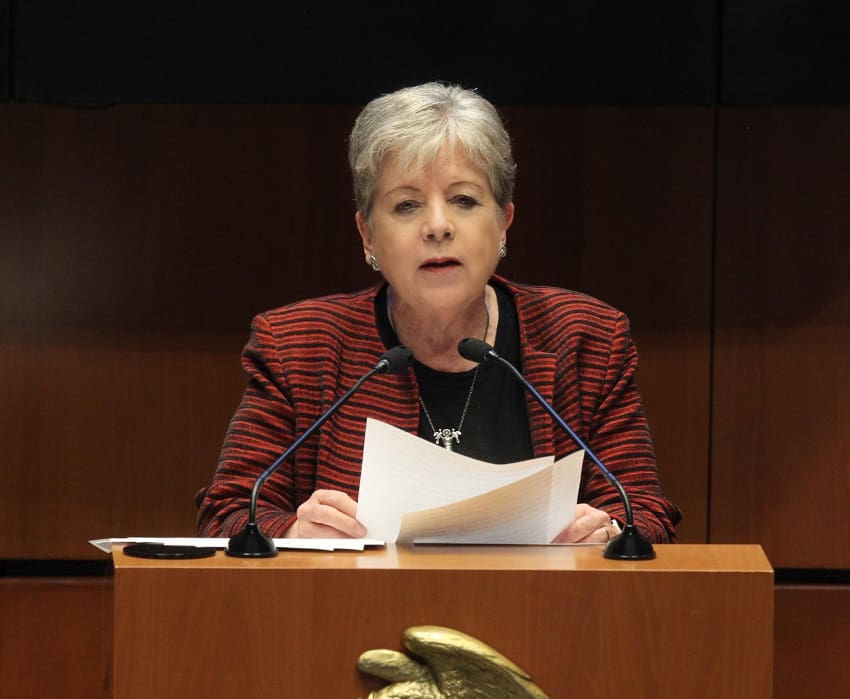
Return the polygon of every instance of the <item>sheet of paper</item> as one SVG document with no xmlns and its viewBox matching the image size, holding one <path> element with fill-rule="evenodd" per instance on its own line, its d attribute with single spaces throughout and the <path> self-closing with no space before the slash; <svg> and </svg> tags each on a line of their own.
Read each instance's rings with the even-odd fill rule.
<svg viewBox="0 0 850 699">
<path fill-rule="evenodd" d="M 533 474 L 502 487 L 457 503 L 405 514 L 402 518 L 398 541 L 424 543 L 512 544 L 547 544 L 570 523 L 574 514 L 580 477 L 583 452 L 576 452 Z"/>
<path fill-rule="evenodd" d="M 368 547 L 378 547 L 386 545 L 383 541 L 372 539 L 291 539 L 275 538 L 273 541 L 277 549 L 290 550 L 318 550 L 325 551 L 346 550 L 361 551 Z M 226 548 L 229 538 L 196 538 L 174 537 L 127 537 L 125 538 L 111 538 L 90 540 L 89 543 L 106 553 L 111 553 L 113 544 L 134 543 L 160 543 L 168 545 L 179 545 L 205 547 Z"/>
<path fill-rule="evenodd" d="M 572 518 L 577 498 L 583 452 L 576 452 L 555 463 L 552 456 L 507 464 L 491 464 L 454 453 L 377 420 L 367 419 L 357 517 L 367 528 L 367 536 L 390 542 L 403 541 L 457 543 L 548 543 Z"/>
</svg>

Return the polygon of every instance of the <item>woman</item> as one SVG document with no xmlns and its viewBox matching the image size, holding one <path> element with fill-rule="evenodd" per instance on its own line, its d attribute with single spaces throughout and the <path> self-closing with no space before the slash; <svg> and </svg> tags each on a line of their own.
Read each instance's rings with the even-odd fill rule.
<svg viewBox="0 0 850 699">
<path fill-rule="evenodd" d="M 361 537 L 367 533 L 355 516 L 366 417 L 373 417 L 473 457 L 492 462 L 510 462 L 542 455 L 562 456 L 579 448 L 499 364 L 476 365 L 457 354 L 459 339 L 479 336 L 521 370 L 615 475 L 630 494 L 636 524 L 653 542 L 673 542 L 680 511 L 661 493 L 648 426 L 633 379 L 638 359 L 625 315 L 598 300 L 568 290 L 520 285 L 494 275 L 499 259 L 507 255 L 507 234 L 516 212 L 512 198 L 515 170 L 508 136 L 494 107 L 473 91 L 432 82 L 376 98 L 361 111 L 351 132 L 349 150 L 357 210 L 355 216 L 367 264 L 384 277 L 381 283 L 364 291 L 303 301 L 256 316 L 241 362 L 251 381 L 228 430 L 214 482 L 198 494 L 200 535 L 229 537 L 243 527 L 254 479 L 390 348 L 404 343 L 416 357 L 407 373 L 377 376 L 368 383 L 262 487 L 256 520 L 265 534 L 278 537 Z M 588 459 L 585 464 L 575 517 L 555 540 L 559 542 L 607 542 L 625 516 L 617 493 Z"/>
</svg>

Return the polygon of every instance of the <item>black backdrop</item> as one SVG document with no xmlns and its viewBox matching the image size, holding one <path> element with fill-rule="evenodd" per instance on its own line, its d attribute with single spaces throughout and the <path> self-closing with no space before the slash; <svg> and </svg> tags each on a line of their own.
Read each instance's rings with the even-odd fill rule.
<svg viewBox="0 0 850 699">
<path fill-rule="evenodd" d="M 11 37 L 11 9 L 10 0 L 0 0 L 0 100 L 7 101 L 11 98 L 10 82 L 11 74 L 11 59 L 13 48 Z"/>
<path fill-rule="evenodd" d="M 503 10 L 493 3 L 436 0 L 426 6 L 387 0 L 335 2 L 327 0 L 203 0 L 80 0 L 0 0 L 0 38 L 5 41 L 0 95 L 16 101 L 92 105 L 119 103 L 362 103 L 381 92 L 428 79 L 448 80 L 478 88 L 494 102 L 503 104 L 654 105 L 757 104 L 850 104 L 850 4 L 843 0 L 624 0 L 518 3 Z"/>
</svg>

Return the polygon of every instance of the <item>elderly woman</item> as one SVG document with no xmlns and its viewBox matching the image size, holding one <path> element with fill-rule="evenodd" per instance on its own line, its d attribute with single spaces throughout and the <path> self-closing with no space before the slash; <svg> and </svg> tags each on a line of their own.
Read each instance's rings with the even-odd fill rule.
<svg viewBox="0 0 850 699">
<path fill-rule="evenodd" d="M 355 518 L 366 417 L 374 417 L 439 444 L 445 430 L 455 451 L 489 462 L 509 462 L 545 455 L 562 456 L 579 448 L 510 374 L 497 364 L 477 365 L 458 355 L 458 340 L 468 337 L 482 338 L 522 371 L 629 491 L 636 525 L 654 542 L 673 542 L 680 511 L 661 494 L 649 430 L 634 379 L 638 356 L 624 314 L 589 296 L 561 289 L 516 284 L 494 274 L 500 259 L 507 255 L 507 234 L 516 213 L 512 198 L 515 170 L 509 138 L 495 108 L 477 93 L 454 86 L 430 82 L 376 98 L 362 110 L 351 131 L 349 153 L 357 210 L 355 216 L 366 261 L 383 280 L 367 290 L 298 302 L 257 316 L 241 362 L 251 381 L 228 430 L 213 483 L 199 493 L 198 532 L 204 536 L 231 536 L 244 525 L 255 478 L 389 349 L 403 343 L 414 352 L 414 365 L 403 374 L 379 375 L 368 383 L 266 483 L 260 494 L 256 521 L 266 534 L 279 537 L 360 537 L 367 532 Z M 588 459 L 585 464 L 575 517 L 555 540 L 561 542 L 606 542 L 625 518 L 619 495 Z"/>
</svg>

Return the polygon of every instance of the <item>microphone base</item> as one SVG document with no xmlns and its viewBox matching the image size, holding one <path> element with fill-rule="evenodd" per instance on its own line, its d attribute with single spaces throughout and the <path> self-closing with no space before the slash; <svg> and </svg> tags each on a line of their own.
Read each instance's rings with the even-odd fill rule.
<svg viewBox="0 0 850 699">
<path fill-rule="evenodd" d="M 242 531 L 231 537 L 225 550 L 226 555 L 234 557 L 255 558 L 264 558 L 277 556 L 278 552 L 274 544 L 273 539 L 263 534 L 256 523 L 250 522 L 245 525 Z"/>
<path fill-rule="evenodd" d="M 645 560 L 654 559 L 656 555 L 651 543 L 633 524 L 627 524 L 623 529 L 622 533 L 610 541 L 606 547 L 603 555 L 605 559 L 624 560 Z"/>
</svg>

